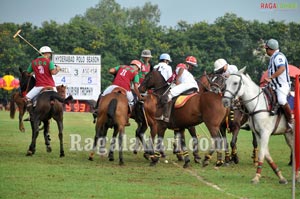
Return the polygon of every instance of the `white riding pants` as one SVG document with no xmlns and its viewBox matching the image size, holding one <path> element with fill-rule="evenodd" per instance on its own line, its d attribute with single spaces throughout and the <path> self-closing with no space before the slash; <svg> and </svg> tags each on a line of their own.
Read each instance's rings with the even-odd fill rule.
<svg viewBox="0 0 300 199">
<path fill-rule="evenodd" d="M 109 86 L 103 91 L 102 96 L 104 96 L 112 92 L 114 88 L 115 89 L 116 87 L 120 87 L 116 85 L 111 85 Z M 131 91 L 126 91 L 126 95 L 128 100 L 129 105 L 133 105 L 134 101 L 133 103 L 134 97 Z"/>
<path fill-rule="evenodd" d="M 34 87 L 27 93 L 26 98 L 30 100 L 31 100 L 39 94 L 44 87 Z M 53 87 L 53 89 L 56 93 L 57 91 L 56 87 Z"/>
<path fill-rule="evenodd" d="M 179 84 L 175 86 L 170 90 L 170 94 L 172 98 L 178 96 L 182 93 L 190 89 L 194 88 L 198 90 L 198 85 L 196 85 L 192 83 L 183 83 Z"/>
<path fill-rule="evenodd" d="M 285 105 L 287 102 L 287 97 L 290 91 L 290 88 L 288 87 L 281 87 L 276 90 L 275 91 L 277 95 L 277 98 L 279 105 Z"/>
</svg>

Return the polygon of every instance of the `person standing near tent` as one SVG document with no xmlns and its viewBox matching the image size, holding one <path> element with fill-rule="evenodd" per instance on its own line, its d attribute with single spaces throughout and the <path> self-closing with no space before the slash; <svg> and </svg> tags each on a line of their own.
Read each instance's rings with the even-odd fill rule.
<svg viewBox="0 0 300 199">
<path fill-rule="evenodd" d="M 287 97 L 289 93 L 291 88 L 290 86 L 291 84 L 289 74 L 288 61 L 284 54 L 279 51 L 279 44 L 277 40 L 273 39 L 269 39 L 265 44 L 266 53 L 270 56 L 270 59 L 268 67 L 268 77 L 265 78 L 264 81 L 268 82 L 272 88 L 276 93 L 278 104 L 283 108 L 285 116 L 286 116 L 287 126 L 286 132 L 288 132 L 292 131 L 293 125 L 292 111 L 291 110 L 288 102 L 287 101 Z"/>
</svg>

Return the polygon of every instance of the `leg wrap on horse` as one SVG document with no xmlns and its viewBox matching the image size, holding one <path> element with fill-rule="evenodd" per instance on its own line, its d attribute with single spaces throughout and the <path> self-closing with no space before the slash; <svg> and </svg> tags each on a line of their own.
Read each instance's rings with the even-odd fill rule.
<svg viewBox="0 0 300 199">
<path fill-rule="evenodd" d="M 273 162 L 268 162 L 268 163 L 276 175 L 279 175 L 277 174 L 281 171 L 280 170 L 277 165 Z"/>
<path fill-rule="evenodd" d="M 259 174 L 261 174 L 263 162 L 258 162 L 257 169 L 256 173 Z"/>
</svg>

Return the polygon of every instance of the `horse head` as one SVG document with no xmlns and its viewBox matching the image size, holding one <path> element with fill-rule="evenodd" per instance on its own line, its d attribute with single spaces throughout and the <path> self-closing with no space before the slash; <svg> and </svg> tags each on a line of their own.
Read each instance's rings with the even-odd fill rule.
<svg viewBox="0 0 300 199">
<path fill-rule="evenodd" d="M 244 67 L 236 73 L 229 76 L 225 83 L 226 88 L 223 95 L 222 101 L 224 106 L 226 107 L 230 107 L 233 100 L 234 100 L 240 97 L 244 94 L 245 90 L 243 86 L 244 85 L 243 81 L 246 77 L 244 74 L 246 67 Z"/>
<path fill-rule="evenodd" d="M 164 78 L 159 71 L 155 70 L 152 70 L 146 75 L 144 80 L 140 86 L 139 89 L 140 92 L 146 92 L 146 90 L 153 89 L 154 89 L 154 93 L 156 91 L 164 91 L 163 87 L 164 88 L 166 88 L 168 85 Z"/>
<path fill-rule="evenodd" d="M 59 95 L 63 98 L 67 97 L 66 96 L 66 91 L 67 87 L 63 85 L 58 85 L 60 86 L 56 86 L 57 91 Z"/>
<path fill-rule="evenodd" d="M 32 75 L 31 75 L 25 70 L 24 72 L 20 67 L 19 70 L 21 74 L 20 80 L 20 84 L 21 92 L 27 91 L 25 92 L 27 92 L 32 89 L 35 85 L 36 80 L 35 79 Z"/>
<path fill-rule="evenodd" d="M 218 94 L 219 94 L 223 92 L 225 88 L 225 78 L 223 75 L 217 74 L 208 74 L 207 75 L 206 70 L 200 78 L 198 82 L 199 92 L 202 93 L 206 91 L 210 91 L 215 93 Z"/>
</svg>

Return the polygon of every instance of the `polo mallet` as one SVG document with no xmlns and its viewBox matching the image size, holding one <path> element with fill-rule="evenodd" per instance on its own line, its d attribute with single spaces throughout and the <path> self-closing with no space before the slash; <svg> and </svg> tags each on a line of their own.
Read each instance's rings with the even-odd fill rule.
<svg viewBox="0 0 300 199">
<path fill-rule="evenodd" d="M 23 37 L 20 35 L 21 29 L 17 31 L 13 37 L 14 38 L 18 37 L 17 36 L 27 43 L 29 45 L 36 51 L 40 54 L 41 54 L 37 48 L 35 47 L 30 43 Z"/>
</svg>

